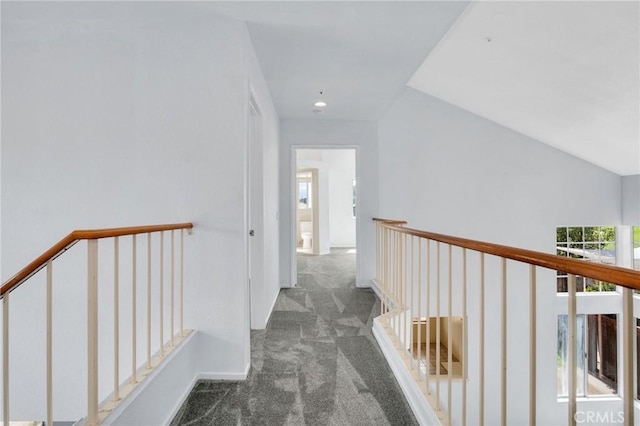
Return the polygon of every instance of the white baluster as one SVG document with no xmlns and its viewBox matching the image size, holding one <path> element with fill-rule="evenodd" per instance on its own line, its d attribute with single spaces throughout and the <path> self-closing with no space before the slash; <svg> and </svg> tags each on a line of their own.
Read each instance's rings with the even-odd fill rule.
<svg viewBox="0 0 640 426">
<path fill-rule="evenodd" d="M 452 324 L 453 315 L 452 304 L 452 246 L 447 243 L 448 251 L 448 329 L 447 327 L 448 332 L 447 365 L 447 378 L 448 382 L 447 391 L 447 407 L 448 423 L 451 424 L 452 416 L 452 383 L 453 365 Z"/>
<path fill-rule="evenodd" d="M 137 358 L 136 360 L 137 352 L 137 239 L 135 233 L 132 237 L 132 366 L 131 383 L 134 384 L 137 382 Z"/>
<path fill-rule="evenodd" d="M 436 297 L 436 357 L 435 361 L 436 373 L 436 397 L 437 411 L 441 411 L 440 398 L 440 384 L 441 362 L 441 347 L 440 349 L 441 341 L 441 325 L 440 292 L 441 281 L 440 264 L 440 244 L 439 240 L 436 244 L 437 253 L 436 254 Z"/>
<path fill-rule="evenodd" d="M 160 233 L 160 255 L 159 262 L 160 264 L 159 271 L 160 276 L 159 279 L 159 339 L 160 346 L 159 353 L 161 358 L 164 354 L 163 326 L 164 302 L 164 293 L 163 289 L 164 283 L 164 233 L 162 230 Z"/>
<path fill-rule="evenodd" d="M 431 355 L 430 348 L 431 340 L 430 342 L 431 335 L 430 331 L 431 327 L 431 320 L 430 316 L 431 308 L 430 309 L 431 301 L 430 279 L 431 269 L 431 263 L 430 251 L 431 241 L 427 239 L 426 242 L 426 262 L 425 266 L 426 286 L 426 320 L 425 324 L 426 332 L 425 346 L 426 346 L 425 352 L 426 362 L 426 391 L 428 395 L 431 395 L 430 382 L 430 363 Z"/>
<path fill-rule="evenodd" d="M 415 238 L 412 234 L 411 238 L 411 254 L 409 263 L 410 265 L 410 295 L 409 312 L 409 316 L 407 335 L 408 333 L 409 346 L 410 366 L 413 371 L 414 367 L 414 338 L 413 333 L 414 325 L 413 327 L 414 309 L 414 284 L 415 286 L 414 277 L 414 258 L 415 254 L 414 249 L 414 240 Z"/>
<path fill-rule="evenodd" d="M 6 292 L 3 296 L 3 417 L 5 425 L 10 425 L 10 407 L 9 400 L 10 402 L 9 383 L 9 335 L 9 300 L 10 292 Z"/>
<path fill-rule="evenodd" d="M 420 382 L 422 377 L 421 374 L 421 347 L 422 341 L 421 337 L 422 333 L 421 309 L 422 299 L 422 293 L 421 289 L 422 285 L 422 238 L 418 237 L 418 276 L 417 299 L 418 299 L 417 308 L 418 326 L 417 330 L 418 364 L 418 381 Z M 428 367 L 428 361 L 427 363 L 427 369 Z M 427 373 L 428 376 L 428 370 Z"/>
<path fill-rule="evenodd" d="M 181 229 L 180 232 L 180 283 L 180 324 L 181 336 L 184 337 L 184 229 Z"/>
<path fill-rule="evenodd" d="M 90 425 L 97 425 L 99 421 L 98 416 L 98 314 L 98 242 L 95 240 L 88 240 L 88 278 L 87 301 L 87 314 L 88 348 L 87 352 L 88 360 L 88 410 L 87 423 Z"/>
<path fill-rule="evenodd" d="M 462 360 L 462 399 L 461 403 L 462 411 L 462 417 L 461 424 L 466 425 L 467 421 L 467 367 L 468 363 L 467 344 L 468 333 L 467 326 L 467 319 L 468 315 L 467 310 L 467 253 L 466 248 L 462 248 L 462 299 L 463 309 L 462 346 L 461 350 Z"/>
<path fill-rule="evenodd" d="M 46 392 L 47 426 L 52 425 L 53 421 L 52 375 L 52 260 L 48 260 L 46 268 L 46 275 L 47 279 L 46 290 L 46 330 L 47 334 L 46 341 L 46 354 L 47 358 L 46 363 Z"/>
<path fill-rule="evenodd" d="M 530 387 L 529 391 L 530 395 L 529 406 L 529 420 L 530 426 L 534 426 L 536 423 L 536 373 L 537 347 L 536 342 L 537 312 L 536 297 L 537 293 L 536 284 L 536 269 L 535 265 L 530 265 L 530 292 L 529 297 L 530 301 L 530 305 L 529 309 L 530 313 L 530 356 L 529 370 L 530 382 Z"/>
<path fill-rule="evenodd" d="M 633 290 L 628 288 L 622 288 L 623 315 L 622 316 L 623 366 L 622 371 L 625 372 L 622 385 L 623 399 L 624 422 L 625 426 L 630 426 L 634 425 L 635 407 L 634 408 L 636 383 L 637 372 L 635 370 L 634 365 L 638 365 L 634 362 L 634 350 L 637 346 L 636 338 L 637 334 L 636 321 L 633 312 Z"/>
<path fill-rule="evenodd" d="M 568 405 L 568 425 L 576 425 L 575 415 L 577 407 L 576 403 L 577 391 L 577 333 L 576 296 L 576 276 L 572 274 L 568 274 L 568 332 L 569 336 L 568 355 L 569 382 Z"/>
<path fill-rule="evenodd" d="M 115 236 L 114 239 L 114 314 L 114 390 L 112 396 L 113 401 L 119 400 L 119 237 Z"/>
<path fill-rule="evenodd" d="M 171 275 L 171 286 L 170 309 L 170 343 L 173 348 L 174 345 L 174 309 L 175 287 L 175 276 L 174 271 L 175 267 L 174 230 L 171 230 L 171 269 L 170 267 Z"/>
<path fill-rule="evenodd" d="M 485 267 L 484 252 L 479 254 L 480 258 L 480 286 L 479 290 L 480 294 L 479 299 L 479 368 L 479 420 L 478 422 L 479 426 L 484 426 L 484 393 L 485 385 L 484 381 L 485 365 L 484 357 L 485 353 L 484 349 L 485 343 L 485 274 Z"/>
<path fill-rule="evenodd" d="M 506 285 L 507 279 L 506 258 L 501 258 L 501 339 L 501 422 L 502 426 L 506 426 L 507 422 L 507 289 Z"/>
<path fill-rule="evenodd" d="M 147 369 L 151 369 L 151 295 L 152 287 L 151 283 L 152 279 L 151 272 L 151 233 L 147 233 Z"/>
</svg>

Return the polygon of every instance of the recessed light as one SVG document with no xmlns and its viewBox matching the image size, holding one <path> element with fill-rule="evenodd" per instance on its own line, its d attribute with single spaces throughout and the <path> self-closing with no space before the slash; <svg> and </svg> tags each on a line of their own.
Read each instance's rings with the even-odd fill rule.
<svg viewBox="0 0 640 426">
<path fill-rule="evenodd" d="M 327 106 L 327 103 L 323 101 L 318 101 L 314 103 L 314 106 L 322 108 L 323 107 Z"/>
</svg>

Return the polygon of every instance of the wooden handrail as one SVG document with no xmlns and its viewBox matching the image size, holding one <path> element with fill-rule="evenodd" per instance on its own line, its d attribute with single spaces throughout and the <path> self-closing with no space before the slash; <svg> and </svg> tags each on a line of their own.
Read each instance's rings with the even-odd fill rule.
<svg viewBox="0 0 640 426">
<path fill-rule="evenodd" d="M 0 289 L 0 296 L 1 296 L 19 286 L 45 266 L 49 260 L 55 259 L 78 242 L 82 240 L 89 240 L 156 232 L 183 229 L 193 229 L 193 223 L 178 223 L 176 224 L 168 224 L 144 226 L 102 229 L 88 230 L 75 230 L 62 239 L 25 267 L 4 283 Z"/>
<path fill-rule="evenodd" d="M 388 219 L 376 218 L 374 217 L 372 220 L 376 222 L 380 222 L 384 224 L 393 225 L 404 225 L 408 223 L 407 221 L 399 220 L 392 220 Z"/>
<path fill-rule="evenodd" d="M 423 231 L 383 222 L 382 226 L 405 234 L 432 240 L 517 261 L 567 273 L 611 283 L 640 291 L 640 272 L 631 269 L 583 261 L 551 254 L 508 246 L 484 242 Z"/>
</svg>

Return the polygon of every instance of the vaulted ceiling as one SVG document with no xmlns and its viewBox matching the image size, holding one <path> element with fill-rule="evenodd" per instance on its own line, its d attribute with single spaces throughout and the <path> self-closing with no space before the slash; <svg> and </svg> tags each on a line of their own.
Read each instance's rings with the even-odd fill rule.
<svg viewBox="0 0 640 426">
<path fill-rule="evenodd" d="M 410 81 L 410 86 L 621 175 L 640 174 L 640 73 L 639 58 L 640 48 L 639 3 L 634 1 L 618 2 L 479 2 L 471 4 L 439 44 L 427 57 Z"/>
<path fill-rule="evenodd" d="M 205 7 L 246 21 L 264 74 L 281 118 L 378 120 L 407 85 L 612 171 L 621 175 L 640 174 L 639 40 L 640 36 L 638 1 L 573 2 L 538 1 L 530 2 L 387 1 L 383 2 L 339 1 L 271 1 L 267 2 L 211 2 Z M 328 105 L 324 108 L 314 108 L 313 103 L 322 98 Z"/>
</svg>

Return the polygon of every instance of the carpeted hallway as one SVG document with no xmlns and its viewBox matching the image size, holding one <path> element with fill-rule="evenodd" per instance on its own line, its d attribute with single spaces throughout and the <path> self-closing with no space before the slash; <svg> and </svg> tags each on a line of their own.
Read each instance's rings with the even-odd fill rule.
<svg viewBox="0 0 640 426">
<path fill-rule="evenodd" d="M 322 256 L 298 254 L 298 288 L 281 290 L 273 313 L 266 330 L 251 332 L 252 368 L 246 382 L 201 381 L 197 384 L 174 419 L 172 425 L 398 425 L 409 425 L 417 423 L 371 333 L 372 318 L 379 314 L 379 302 L 372 290 L 355 288 L 355 255 L 344 249 L 332 249 L 331 254 Z"/>
</svg>

